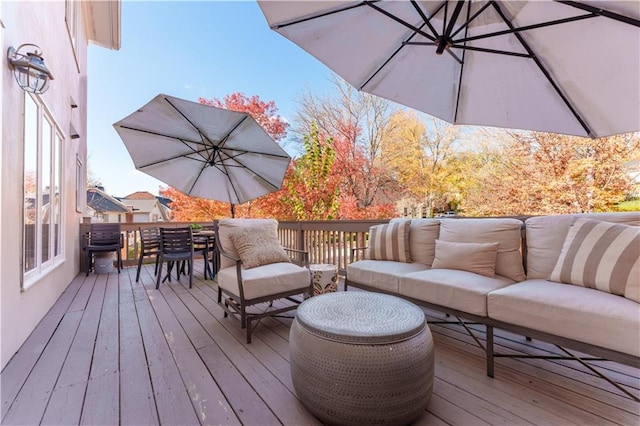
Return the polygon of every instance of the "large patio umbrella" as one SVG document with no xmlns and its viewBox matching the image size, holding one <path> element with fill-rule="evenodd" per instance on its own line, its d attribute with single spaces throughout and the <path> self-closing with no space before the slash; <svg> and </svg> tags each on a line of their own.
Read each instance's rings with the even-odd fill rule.
<svg viewBox="0 0 640 426">
<path fill-rule="evenodd" d="M 122 139 L 137 169 L 142 171 L 189 195 L 231 203 L 233 213 L 233 205 L 243 203 L 281 188 L 290 157 L 263 129 L 252 117 L 245 113 L 232 111 L 160 94 L 138 110 L 113 125 Z"/>
<path fill-rule="evenodd" d="M 259 4 L 271 28 L 300 46 L 358 89 L 408 106 L 455 124 L 492 126 L 598 137 L 640 130 L 640 3 L 636 1 L 499 1 L 477 0 L 445 1 L 314 1 L 296 2 L 263 0 Z"/>
</svg>

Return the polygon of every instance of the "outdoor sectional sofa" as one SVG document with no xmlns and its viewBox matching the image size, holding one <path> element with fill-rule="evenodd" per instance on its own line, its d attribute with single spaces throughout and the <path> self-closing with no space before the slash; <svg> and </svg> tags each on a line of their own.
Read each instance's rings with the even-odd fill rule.
<svg viewBox="0 0 640 426">
<path fill-rule="evenodd" d="M 397 295 L 423 306 L 486 325 L 486 359 L 488 376 L 494 376 L 494 357 L 507 355 L 493 352 L 493 328 L 498 328 L 598 357 L 640 368 L 640 212 L 548 216 L 532 217 L 524 221 L 512 218 L 394 219 L 387 224 L 371 227 L 363 260 L 356 261 L 347 266 L 345 288 L 354 287 Z M 575 359 L 575 354 L 567 353 L 568 357 Z"/>
</svg>

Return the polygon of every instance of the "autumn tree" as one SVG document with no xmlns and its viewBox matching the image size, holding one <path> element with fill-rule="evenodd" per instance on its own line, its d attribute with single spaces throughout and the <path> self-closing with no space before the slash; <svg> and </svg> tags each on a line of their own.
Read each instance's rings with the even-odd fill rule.
<svg viewBox="0 0 640 426">
<path fill-rule="evenodd" d="M 457 202 L 456 176 L 459 171 L 455 166 L 455 146 L 459 137 L 459 128 L 434 118 L 421 120 L 416 114 L 404 111 L 398 111 L 391 118 L 383 139 L 383 147 L 382 158 L 385 164 L 393 173 L 397 180 L 404 189 L 405 194 L 417 202 L 426 205 L 429 212 L 433 212 L 435 207 L 452 202 Z"/>
<path fill-rule="evenodd" d="M 285 180 L 285 185 L 288 190 L 287 194 L 280 200 L 284 204 L 288 204 L 294 213 L 296 220 L 325 220 L 336 219 L 338 208 L 338 200 L 340 189 L 340 178 L 336 174 L 334 167 L 335 155 L 332 138 L 326 138 L 320 134 L 316 126 L 312 124 L 310 133 L 303 138 L 304 154 L 300 157 L 294 160 L 292 171 Z"/>
<path fill-rule="evenodd" d="M 465 202 L 466 211 L 480 215 L 499 215 L 573 213 L 615 210 L 615 204 L 622 200 L 631 188 L 632 183 L 624 165 L 638 156 L 640 151 L 640 137 L 636 134 L 619 135 L 595 140 L 558 134 L 534 132 L 503 132 L 496 135 L 495 146 L 477 155 L 474 169 L 478 182 L 474 189 L 468 193 Z"/>
<path fill-rule="evenodd" d="M 320 132 L 331 136 L 340 146 L 336 148 L 336 162 L 341 165 L 343 181 L 341 191 L 343 198 L 352 200 L 358 209 L 366 209 L 377 204 L 388 204 L 396 194 L 394 182 L 381 160 L 382 139 L 391 115 L 395 109 L 390 101 L 356 90 L 339 77 L 334 76 L 333 85 L 335 91 L 332 95 L 322 96 L 308 91 L 302 94 L 299 100 L 300 107 L 296 116 L 296 125 L 293 131 L 300 137 L 310 133 L 312 123 L 316 123 Z"/>
</svg>

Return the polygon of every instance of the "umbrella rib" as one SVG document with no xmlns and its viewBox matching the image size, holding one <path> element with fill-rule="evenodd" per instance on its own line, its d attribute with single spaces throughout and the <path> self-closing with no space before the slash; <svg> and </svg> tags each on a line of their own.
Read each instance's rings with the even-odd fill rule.
<svg viewBox="0 0 640 426">
<path fill-rule="evenodd" d="M 431 31 L 432 31 L 434 37 L 438 37 L 439 35 L 437 31 L 432 25 L 430 21 L 430 17 L 429 19 L 424 12 L 420 7 L 415 0 L 411 0 L 411 3 L 414 7 L 417 12 Z"/>
<path fill-rule="evenodd" d="M 231 134 L 248 118 L 248 115 L 244 115 L 242 119 L 222 138 L 218 144 L 218 148 L 223 148 Z"/>
<path fill-rule="evenodd" d="M 346 11 L 363 6 L 368 2 L 362 2 L 357 4 L 344 7 L 330 11 L 320 13 L 316 15 L 309 16 L 302 18 L 293 20 L 289 22 L 277 24 L 270 27 L 275 30 L 283 28 L 316 19 L 342 12 Z M 372 0 L 375 1 L 381 1 L 379 0 Z"/>
<path fill-rule="evenodd" d="M 549 72 L 535 54 L 519 32 L 514 32 L 515 36 L 529 54 L 534 62 L 562 100 L 588 135 L 593 136 L 591 130 L 584 120 L 569 101 L 555 81 Z M 492 4 L 494 8 L 506 24 L 513 29 L 513 24 L 504 14 L 499 6 L 495 3 Z"/>
<path fill-rule="evenodd" d="M 200 136 L 202 140 L 203 138 L 202 144 L 206 146 L 207 145 L 203 143 L 206 138 L 207 143 L 208 141 L 212 146 L 214 145 L 212 141 L 202 133 L 202 131 L 179 109 L 166 97 L 164 97 L 165 101 L 179 114 L 183 117 L 185 121 L 191 125 L 198 133 Z"/>
<path fill-rule="evenodd" d="M 456 40 L 453 42 L 465 42 L 478 40 L 493 37 L 536 29 L 582 20 L 597 17 L 596 14 L 591 13 L 589 14 L 581 15 L 573 17 L 539 23 L 521 27 L 514 28 L 507 30 L 505 30 L 468 37 Z"/>
<path fill-rule="evenodd" d="M 490 7 L 492 2 L 487 2 L 470 18 L 466 19 L 468 20 L 463 24 L 456 31 L 452 33 L 450 37 L 452 38 L 458 34 L 458 33 L 464 29 L 465 29 L 465 33 L 467 33 L 469 25 L 485 10 L 489 7 Z M 470 3 L 472 2 L 469 2 L 469 12 L 470 10 Z"/>
<path fill-rule="evenodd" d="M 131 130 L 156 136 L 164 137 L 168 139 L 173 139 L 178 140 L 186 144 L 186 142 L 206 146 L 202 141 L 196 141 L 186 140 L 182 138 L 175 136 L 171 136 L 161 133 L 141 129 L 133 128 L 128 126 L 120 125 L 119 127 L 124 129 Z"/>
<path fill-rule="evenodd" d="M 277 189 L 278 188 L 252 168 L 248 166 L 237 158 L 239 155 L 232 156 L 228 156 L 224 159 L 222 157 L 222 152 L 219 152 L 220 159 L 220 163 L 224 168 L 229 167 L 237 167 L 239 166 L 227 165 L 225 162 L 225 160 L 232 160 L 236 162 L 243 168 L 249 171 L 254 175 L 273 187 Z M 215 167 L 219 168 L 217 163 Z M 226 169 L 225 173 L 226 174 Z"/>
<path fill-rule="evenodd" d="M 436 41 L 436 38 L 425 32 L 419 28 L 405 21 L 385 10 L 377 6 L 374 2 L 370 1 L 365 1 L 364 3 L 372 8 L 377 11 L 395 21 L 417 33 L 432 41 Z"/>
<path fill-rule="evenodd" d="M 640 20 L 632 18 L 628 16 L 618 14 L 598 7 L 594 7 L 586 4 L 579 3 L 575 1 L 561 0 L 555 0 L 556 2 L 579 9 L 593 13 L 597 15 L 605 17 L 635 26 L 640 28 Z"/>
<path fill-rule="evenodd" d="M 460 68 L 458 86 L 454 116 L 454 122 L 457 122 L 457 117 L 460 103 L 460 99 L 462 88 L 462 83 L 464 68 L 464 61 L 466 53 L 466 50 L 462 50 L 462 57 L 460 61 Z M 471 2 L 469 2 L 467 9 L 467 21 L 461 29 L 465 27 L 465 37 L 470 29 L 468 25 L 478 14 L 475 15 L 469 19 L 471 8 Z M 453 55 L 452 49 L 447 49 L 447 52 Z"/>
</svg>

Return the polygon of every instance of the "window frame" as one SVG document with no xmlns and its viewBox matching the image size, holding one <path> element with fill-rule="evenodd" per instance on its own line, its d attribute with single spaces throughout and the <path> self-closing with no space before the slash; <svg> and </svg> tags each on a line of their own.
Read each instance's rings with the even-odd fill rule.
<svg viewBox="0 0 640 426">
<path fill-rule="evenodd" d="M 64 156 L 64 143 L 66 139 L 61 127 L 40 96 L 24 92 L 23 115 L 22 157 L 22 192 L 24 203 L 20 220 L 22 225 L 21 242 L 21 291 L 27 290 L 51 270 L 64 261 L 65 245 L 65 213 L 62 207 L 65 201 L 64 174 L 63 160 Z M 30 215 L 33 215 L 33 237 L 31 241 L 33 248 L 33 256 L 26 255 L 29 245 L 27 227 Z M 26 202 L 30 198 L 27 177 L 32 171 L 34 176 L 33 206 L 29 209 Z M 27 113 L 27 107 L 34 107 L 35 116 L 31 117 Z M 35 161 L 27 160 L 29 155 L 35 155 Z M 43 164 L 43 158 L 48 158 L 48 165 Z M 48 171 L 48 177 L 43 176 L 44 170 Z M 35 141 L 28 141 L 29 137 L 35 137 Z M 33 171 L 29 168 L 35 164 L 36 169 Z M 35 154 L 27 151 L 35 148 Z M 35 129 L 27 127 L 35 125 Z M 48 135 L 48 141 L 43 139 Z M 43 130 L 48 126 L 48 131 Z"/>
</svg>

